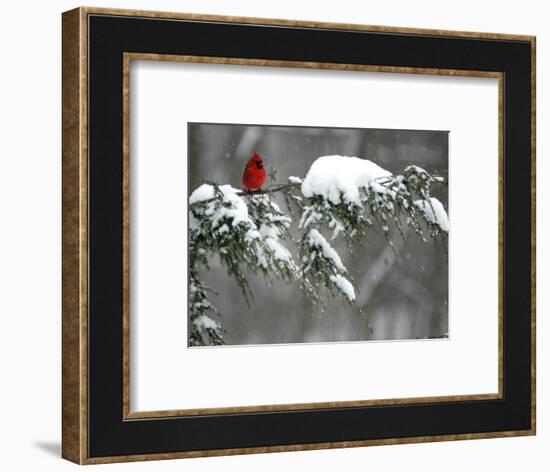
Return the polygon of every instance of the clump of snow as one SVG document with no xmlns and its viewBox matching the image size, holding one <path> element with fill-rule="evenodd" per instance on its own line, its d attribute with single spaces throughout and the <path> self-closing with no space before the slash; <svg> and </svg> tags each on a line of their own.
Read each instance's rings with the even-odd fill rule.
<svg viewBox="0 0 550 472">
<path fill-rule="evenodd" d="M 349 301 L 354 301 L 356 297 L 355 296 L 355 291 L 353 285 L 349 281 L 349 280 L 342 276 L 337 274 L 330 277 L 330 279 L 346 297 L 347 297 Z"/>
<path fill-rule="evenodd" d="M 265 242 L 271 251 L 274 258 L 287 263 L 293 265 L 293 260 L 291 254 L 287 248 L 283 246 L 280 242 L 273 238 L 269 237 L 265 239 Z"/>
<path fill-rule="evenodd" d="M 250 231 L 249 229 L 245 235 L 245 239 L 246 241 L 250 241 L 256 239 L 260 239 L 261 237 L 260 233 L 255 229 L 251 229 Z"/>
<path fill-rule="evenodd" d="M 219 329 L 219 324 L 215 321 L 209 317 L 205 315 L 200 315 L 202 316 L 197 317 L 193 322 L 196 327 L 200 329 L 211 329 L 215 330 Z"/>
<path fill-rule="evenodd" d="M 417 200 L 414 202 L 415 206 L 422 210 L 426 219 L 430 222 L 438 225 L 442 231 L 449 232 L 449 227 L 448 216 L 442 204 L 438 199 L 431 197 L 429 201 L 425 200 Z"/>
<path fill-rule="evenodd" d="M 194 190 L 189 199 L 190 204 L 203 201 L 208 200 L 214 197 L 214 186 L 207 184 L 203 184 Z"/>
<path fill-rule="evenodd" d="M 269 268 L 268 267 L 268 263 L 266 258 L 264 252 L 260 246 L 256 246 L 256 254 L 257 260 L 259 265 L 265 269 Z"/>
<path fill-rule="evenodd" d="M 316 229 L 311 229 L 308 238 L 308 242 L 311 247 L 315 247 L 320 249 L 322 253 L 325 258 L 331 260 L 337 268 L 343 272 L 346 272 L 346 268 L 343 264 L 341 259 L 337 252 L 333 249 L 320 232 Z"/>
<path fill-rule="evenodd" d="M 323 215 L 317 211 L 314 205 L 306 205 L 299 223 L 299 228 L 301 229 L 306 228 L 313 223 L 317 222 L 322 220 Z"/>
<path fill-rule="evenodd" d="M 289 176 L 288 180 L 289 180 L 290 183 L 295 184 L 300 184 L 302 183 L 302 179 L 296 176 Z"/>
<path fill-rule="evenodd" d="M 261 235 L 266 238 L 269 238 L 278 239 L 280 230 L 276 226 L 269 224 L 262 224 L 259 230 Z"/>
<path fill-rule="evenodd" d="M 345 228 L 341 222 L 335 218 L 332 218 L 328 225 L 329 228 L 333 230 L 333 232 L 331 238 L 333 240 L 337 238 L 342 232 L 344 232 Z"/>
<path fill-rule="evenodd" d="M 312 164 L 302 184 L 301 189 L 303 195 L 308 198 L 319 194 L 334 204 L 347 203 L 361 205 L 360 188 L 366 188 L 376 179 L 390 177 L 391 173 L 369 160 L 337 155 L 321 156 Z"/>
<path fill-rule="evenodd" d="M 205 211 L 206 216 L 210 214 L 214 229 L 216 228 L 223 218 L 227 218 L 232 220 L 232 226 L 236 226 L 240 223 L 253 224 L 249 217 L 247 205 L 237 194 L 241 191 L 229 185 L 221 185 L 218 188 L 222 195 L 224 205 L 217 207 L 216 201 L 206 202 L 207 207 Z M 215 187 L 209 184 L 201 184 L 191 195 L 189 199 L 190 204 L 206 201 L 215 198 Z"/>
<path fill-rule="evenodd" d="M 274 259 L 285 262 L 291 265 L 294 264 L 291 254 L 288 249 L 279 242 L 280 233 L 280 229 L 273 225 L 269 224 L 262 224 L 259 231 L 272 255 Z M 259 257 L 260 261 L 266 261 L 264 256 Z M 265 263 L 263 267 L 267 267 Z"/>
<path fill-rule="evenodd" d="M 414 173 L 420 175 L 425 174 L 423 175 L 428 175 L 427 171 L 421 167 L 420 167 L 416 165 L 410 165 L 406 167 L 404 171 L 406 173 Z"/>
</svg>

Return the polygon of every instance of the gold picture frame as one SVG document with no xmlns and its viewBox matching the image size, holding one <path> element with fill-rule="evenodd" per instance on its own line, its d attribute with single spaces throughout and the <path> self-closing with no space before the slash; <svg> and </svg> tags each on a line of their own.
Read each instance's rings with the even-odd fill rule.
<svg viewBox="0 0 550 472">
<path fill-rule="evenodd" d="M 333 448 L 531 435 L 536 433 L 535 256 L 535 201 L 536 197 L 535 178 L 536 121 L 535 38 L 531 36 L 465 32 L 267 19 L 93 8 L 84 7 L 63 14 L 63 258 L 63 384 L 63 430 L 62 453 L 64 458 L 80 464 L 92 464 L 131 461 Z M 529 45 L 531 57 L 530 72 L 530 203 L 531 207 L 530 232 L 530 327 L 530 424 L 528 429 L 431 435 L 244 447 L 220 448 L 150 453 L 116 454 L 99 456 L 90 454 L 89 445 L 89 289 L 89 155 L 88 151 L 89 113 L 89 16 L 177 20 L 218 24 L 261 25 L 293 28 L 415 35 L 421 36 L 519 42 Z M 503 307 L 504 221 L 504 93 L 505 72 L 494 71 L 283 60 L 154 53 L 124 52 L 122 60 L 122 182 L 122 308 L 122 403 L 120 412 L 122 421 L 208 415 L 366 407 L 408 404 L 424 404 L 495 400 L 502 400 L 505 392 Z M 129 96 L 131 92 L 129 69 L 131 60 L 170 61 L 343 70 L 395 73 L 485 77 L 498 78 L 499 85 L 499 288 L 499 394 L 368 400 L 281 405 L 144 412 L 130 412 L 129 285 L 129 201 L 130 187 Z"/>
</svg>

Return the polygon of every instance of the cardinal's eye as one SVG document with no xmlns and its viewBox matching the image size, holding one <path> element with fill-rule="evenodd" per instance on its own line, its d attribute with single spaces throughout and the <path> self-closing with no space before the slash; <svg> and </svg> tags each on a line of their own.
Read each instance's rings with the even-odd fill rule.
<svg viewBox="0 0 550 472">
<path fill-rule="evenodd" d="M 258 161 L 256 163 L 257 168 L 262 169 L 263 167 L 263 163 Z"/>
</svg>

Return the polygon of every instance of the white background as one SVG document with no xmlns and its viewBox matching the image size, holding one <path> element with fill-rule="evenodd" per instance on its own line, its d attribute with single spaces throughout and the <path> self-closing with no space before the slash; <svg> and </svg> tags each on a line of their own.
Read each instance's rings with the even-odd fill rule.
<svg viewBox="0 0 550 472">
<path fill-rule="evenodd" d="M 3 56 L 0 95 L 2 133 L 0 137 L 0 208 L 2 219 L 0 254 L 0 311 L 4 324 L 0 333 L 1 390 L 2 420 L 0 424 L 0 466 L 6 470 L 68 470 L 76 466 L 58 459 L 61 433 L 60 375 L 61 371 L 60 340 L 61 323 L 60 306 L 61 269 L 60 258 L 60 145 L 61 75 L 60 48 L 61 12 L 76 5 L 70 1 L 5 3 L 1 17 L 0 40 Z M 550 255 L 544 242 L 550 239 L 550 187 L 544 184 L 550 177 L 550 163 L 544 157 L 548 151 L 548 140 L 543 131 L 549 129 L 550 98 L 544 85 L 549 79 L 550 66 L 548 22 L 549 15 L 541 1 L 505 2 L 462 1 L 443 5 L 435 1 L 360 2 L 349 0 L 337 2 L 298 2 L 291 0 L 256 2 L 249 0 L 141 1 L 98 1 L 94 4 L 108 6 L 346 22 L 530 34 L 538 35 L 538 225 L 538 399 L 538 436 L 534 437 L 338 450 L 214 458 L 167 462 L 98 466 L 98 470 L 137 470 L 248 471 L 361 469 L 384 470 L 459 471 L 489 467 L 503 472 L 520 470 L 547 471 L 550 428 L 549 344 L 550 328 L 544 317 L 549 303 L 547 286 L 550 282 Z"/>
<path fill-rule="evenodd" d="M 497 393 L 498 383 L 498 79 L 373 73 L 303 69 L 137 61 L 131 65 L 131 144 L 130 148 L 131 188 L 131 411 L 140 411 L 408 397 Z M 187 198 L 187 121 L 411 129 L 450 130 L 449 142 L 450 208 L 451 217 L 449 286 L 450 340 L 306 344 L 187 349 L 187 216 L 184 210 Z M 188 378 L 201 380 L 189 385 Z M 266 95 L 265 90 L 281 90 Z"/>
</svg>

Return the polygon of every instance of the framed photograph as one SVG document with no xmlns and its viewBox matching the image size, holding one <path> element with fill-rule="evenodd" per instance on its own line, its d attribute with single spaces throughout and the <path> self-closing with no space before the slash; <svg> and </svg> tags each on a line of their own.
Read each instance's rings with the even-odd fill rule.
<svg viewBox="0 0 550 472">
<path fill-rule="evenodd" d="M 80 8 L 63 13 L 63 458 L 84 464 L 528 435 L 535 435 L 535 37 L 526 36 L 90 8 Z"/>
</svg>

